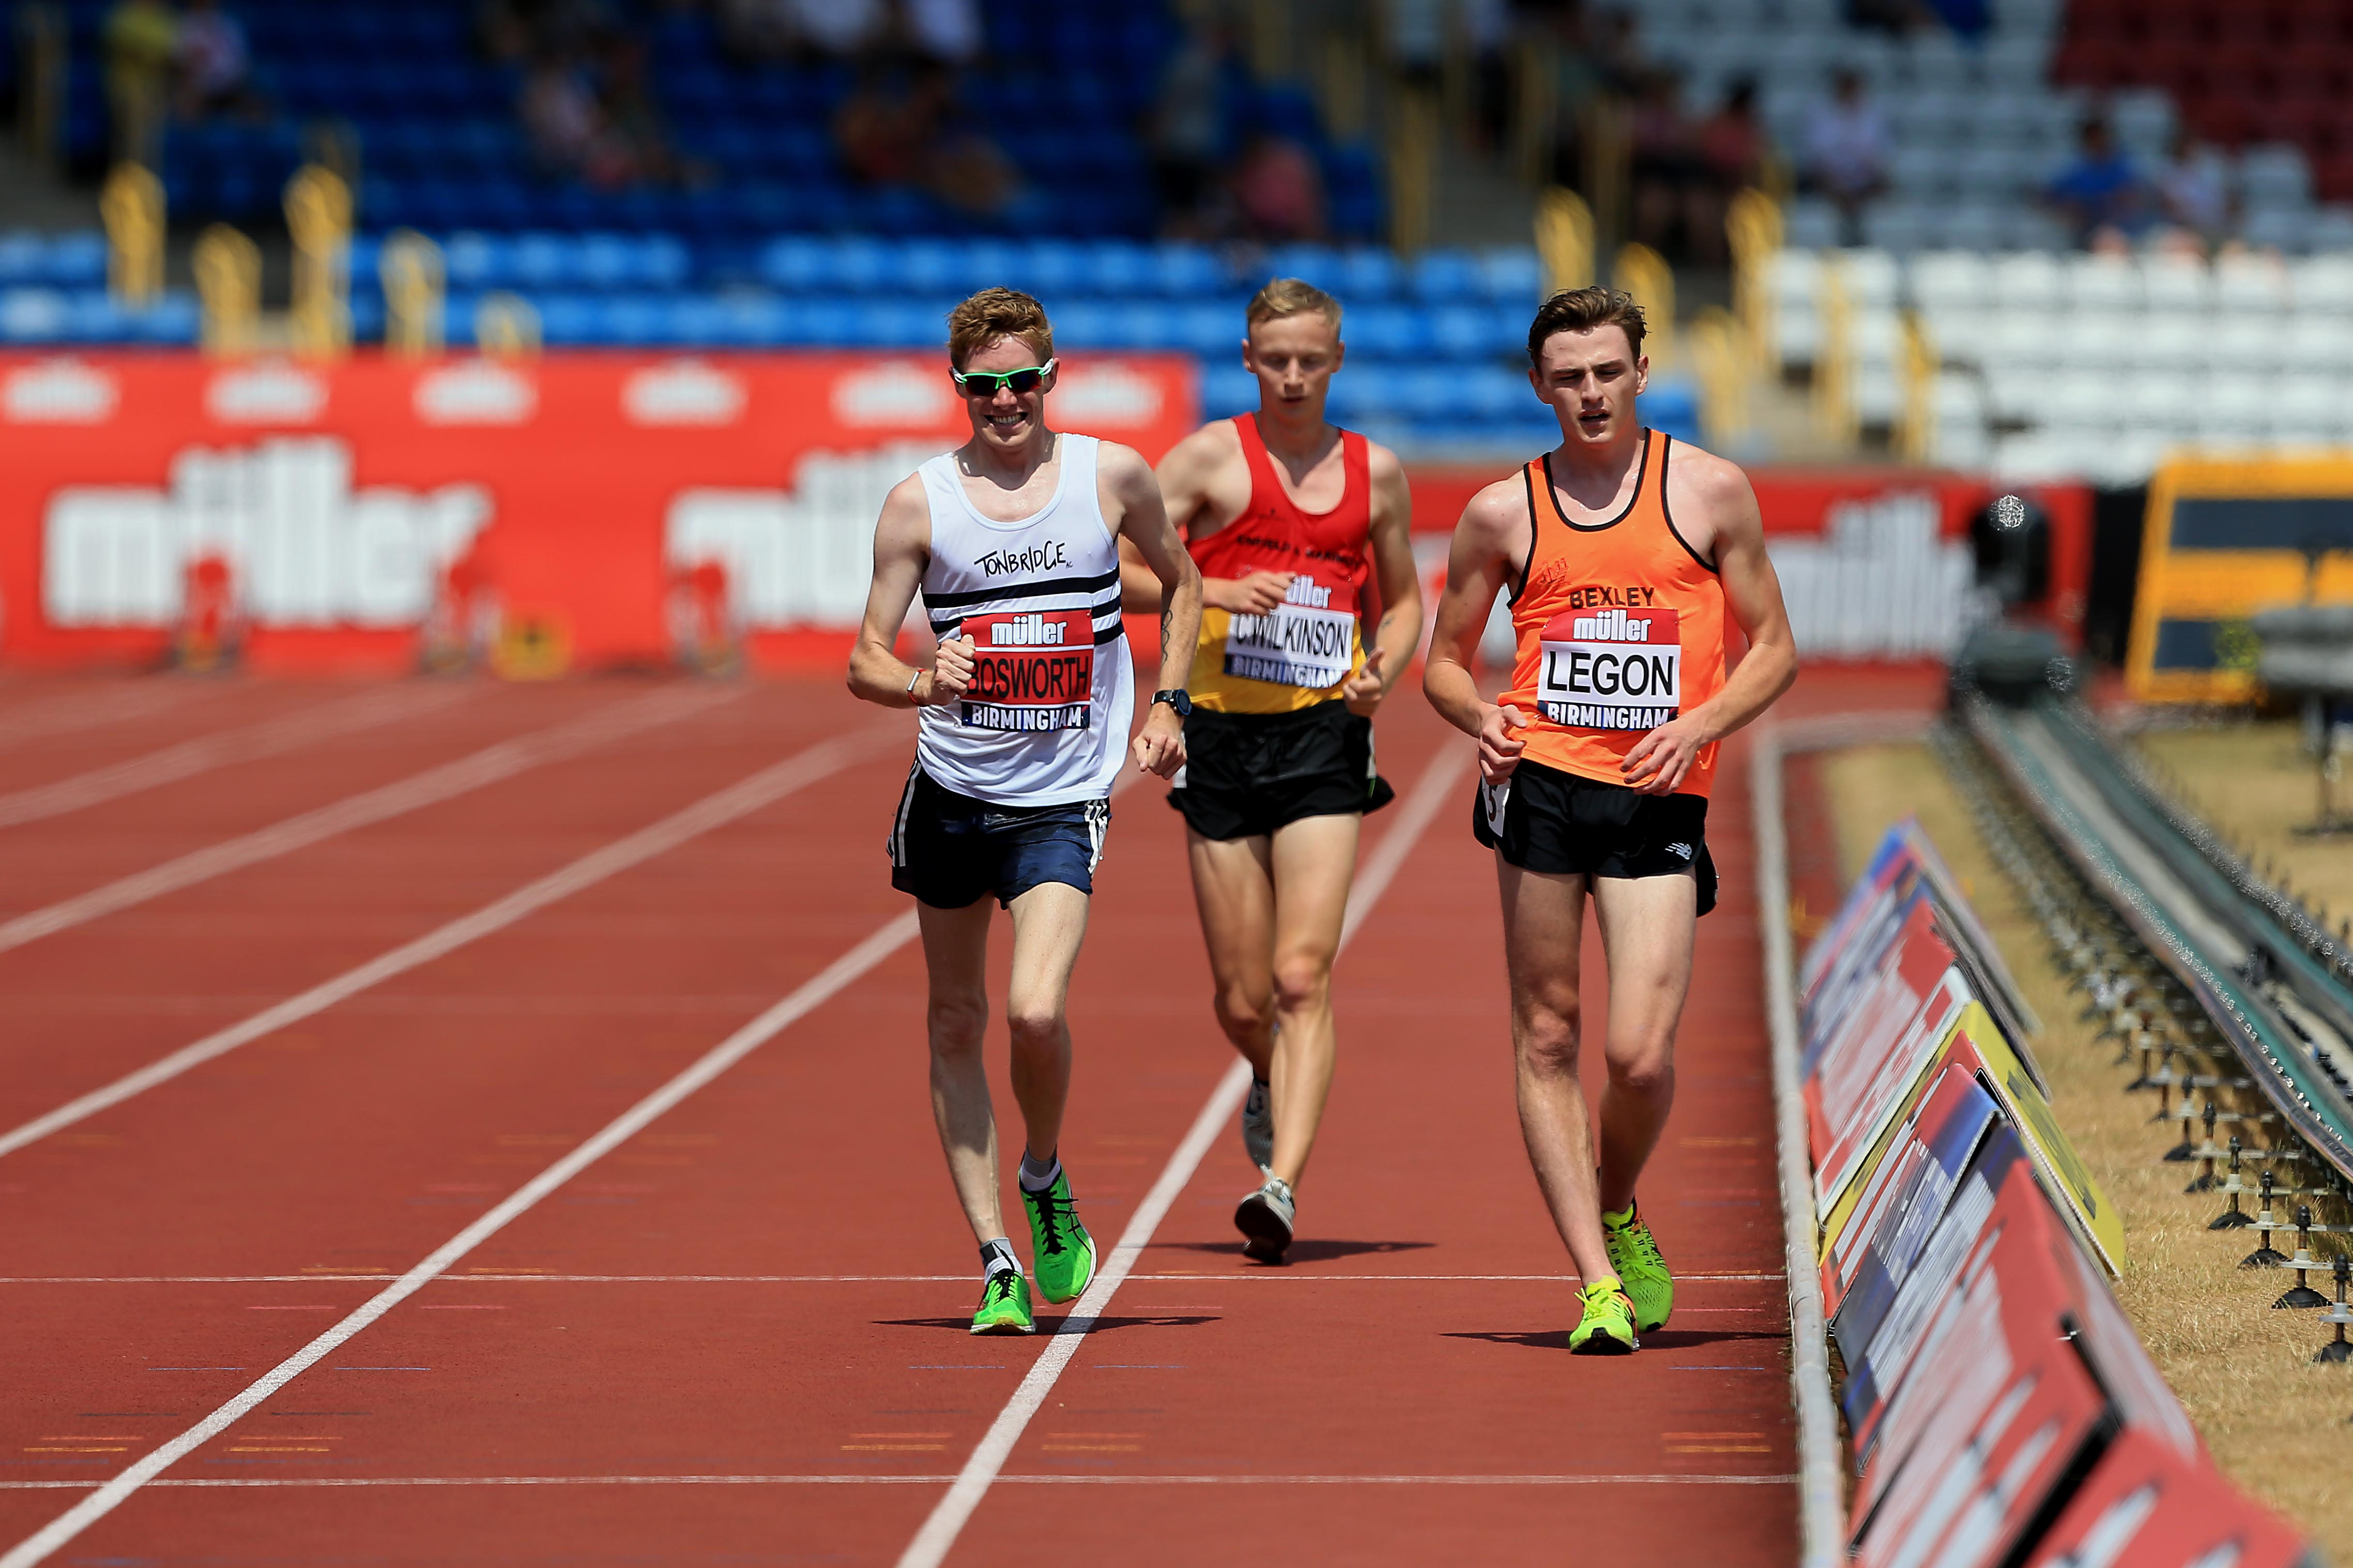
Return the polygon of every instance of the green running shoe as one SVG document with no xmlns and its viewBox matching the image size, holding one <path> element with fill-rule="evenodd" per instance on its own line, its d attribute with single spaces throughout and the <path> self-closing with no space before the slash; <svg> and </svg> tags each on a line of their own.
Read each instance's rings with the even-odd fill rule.
<svg viewBox="0 0 2353 1568">
<path fill-rule="evenodd" d="M 1021 1198 L 1030 1222 L 1033 1240 L 1033 1260 L 1039 1292 L 1050 1304 L 1068 1301 L 1079 1296 L 1094 1277 L 1097 1258 L 1094 1242 L 1076 1216 L 1075 1206 L 1066 1173 L 1058 1172 L 1053 1184 L 1039 1194 L 1021 1186 Z"/>
<path fill-rule="evenodd" d="M 1606 1277 L 1579 1290 L 1581 1319 L 1570 1336 L 1570 1352 L 1584 1354 L 1626 1354 L 1640 1348 L 1632 1305 L 1617 1279 Z"/>
<path fill-rule="evenodd" d="M 1638 1328 L 1644 1332 L 1660 1329 L 1668 1321 L 1673 1305 L 1673 1281 L 1649 1226 L 1638 1217 L 1636 1205 L 1631 1202 L 1622 1213 L 1602 1212 L 1605 1246 L 1610 1262 L 1618 1271 L 1623 1290 L 1633 1303 Z"/>
<path fill-rule="evenodd" d="M 970 1331 L 973 1335 L 1029 1333 L 1035 1330 L 1029 1280 L 1016 1268 L 1003 1268 L 987 1276 L 982 1300 L 973 1318 Z"/>
</svg>

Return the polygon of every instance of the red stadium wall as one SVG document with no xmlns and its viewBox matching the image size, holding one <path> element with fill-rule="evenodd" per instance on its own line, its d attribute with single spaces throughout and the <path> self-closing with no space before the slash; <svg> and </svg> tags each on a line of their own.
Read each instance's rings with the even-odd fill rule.
<svg viewBox="0 0 2353 1568">
<path fill-rule="evenodd" d="M 482 646 L 515 673 L 662 664 L 723 645 L 762 668 L 838 660 L 864 597 L 872 520 L 889 485 L 965 435 L 963 412 L 934 357 L 813 353 L 712 356 L 569 353 L 525 362 L 402 362 L 367 354 L 332 367 L 167 354 L 0 356 L 0 661 L 22 666 L 160 661 L 181 636 L 233 637 L 259 669 L 413 669 L 427 645 L 451 655 Z M 1885 658 L 1943 652 L 1966 595 L 1966 521 L 1993 492 L 1986 483 L 1933 471 L 1758 472 L 1755 477 L 1773 548 L 1809 654 Z M 1155 458 L 1198 421 L 1197 369 L 1186 356 L 1071 356 L 1053 409 L 1063 426 L 1126 442 Z M 2088 558 L 2089 496 L 2079 486 L 2042 491 L 2054 525 L 2053 618 L 2070 628 L 2080 617 Z M 1442 573 L 1443 535 L 1492 471 L 1427 468 L 1413 474 L 1419 551 L 1429 572 Z"/>
</svg>

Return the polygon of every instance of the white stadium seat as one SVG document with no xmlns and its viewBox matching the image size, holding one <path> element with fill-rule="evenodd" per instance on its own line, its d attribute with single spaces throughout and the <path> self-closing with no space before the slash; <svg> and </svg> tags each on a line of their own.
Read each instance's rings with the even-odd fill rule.
<svg viewBox="0 0 2353 1568">
<path fill-rule="evenodd" d="M 2060 321 L 2054 346 L 2054 360 L 2062 365 L 2105 371 L 2129 369 L 2136 363 L 2143 318 L 2078 311 Z"/>
<path fill-rule="evenodd" d="M 1946 247 L 1983 251 L 2005 244 L 2010 224 L 2010 205 L 1970 197 L 1937 210 L 1935 227 L 1938 243 Z"/>
<path fill-rule="evenodd" d="M 2273 377 L 2251 374 L 2230 374 L 2215 376 L 2204 382 L 2198 400 L 2194 427 L 2201 438 L 2242 445 L 2258 444 L 2266 437 L 2273 423 Z"/>
<path fill-rule="evenodd" d="M 1908 269 L 1908 298 L 1916 306 L 1928 312 L 1956 307 L 1979 308 L 1989 302 L 1990 271 L 1983 256 L 1968 250 L 1940 250 L 1915 256 Z"/>
<path fill-rule="evenodd" d="M 2023 367 L 2046 375 L 2054 363 L 2059 319 L 2055 314 L 2011 310 L 1992 317 L 1981 355 L 1989 367 Z"/>
<path fill-rule="evenodd" d="M 2192 371 L 2186 366 L 2179 374 L 2139 374 L 2126 384 L 2124 401 L 2129 426 L 2169 437 L 2185 437 L 2196 425 L 2200 402 L 2199 385 Z"/>
<path fill-rule="evenodd" d="M 2085 430 L 2113 431 L 2126 422 L 2116 379 L 2102 372 L 2070 369 L 2053 374 L 2048 394 L 2041 400 L 2041 417 L 2046 425 Z"/>
<path fill-rule="evenodd" d="M 2294 255 L 2312 249 L 2316 214 L 2308 206 L 2262 208 L 2247 213 L 2240 229 L 2247 244 Z"/>
<path fill-rule="evenodd" d="M 2148 258 L 2142 268 L 2148 307 L 2152 310 L 2208 310 L 2213 304 L 2212 273 L 2202 262 L 2185 258 L 2167 256 Z"/>
<path fill-rule="evenodd" d="M 1841 242 L 1841 221 L 1837 210 L 1829 203 L 1816 199 L 1805 198 L 1791 203 L 1785 216 L 1785 242 L 1791 248 L 1810 251 L 1833 247 Z"/>
<path fill-rule="evenodd" d="M 2146 298 L 2139 265 L 2127 258 L 2087 254 L 2069 258 L 2067 286 L 2070 304 L 2076 311 L 2132 312 L 2141 310 Z"/>
<path fill-rule="evenodd" d="M 1893 307 L 1898 300 L 1902 274 L 1896 258 L 1884 251 L 1868 247 L 1843 250 L 1839 258 L 1850 302 L 1855 309 Z"/>
<path fill-rule="evenodd" d="M 1993 420 L 2005 424 L 2030 424 L 2039 419 L 2043 399 L 2049 389 L 2050 379 L 2048 367 L 2022 363 L 1997 363 L 1987 372 L 1986 382 L 1989 410 Z"/>
<path fill-rule="evenodd" d="M 1993 315 L 1979 307 L 1947 305 L 1920 311 L 1922 321 L 1941 363 L 1983 367 L 1987 344 Z"/>
<path fill-rule="evenodd" d="M 2249 147 L 2241 156 L 2238 175 L 2242 194 L 2249 207 L 2302 206 L 2311 200 L 2311 174 L 2302 150 L 2291 144 L 2269 143 Z"/>
<path fill-rule="evenodd" d="M 2155 313 L 2141 319 L 2134 342 L 2134 360 L 2141 373 L 2186 377 L 2211 357 L 2208 341 L 2210 319 L 2202 315 L 2182 312 Z"/>
<path fill-rule="evenodd" d="M 2353 374 L 2353 316 L 2300 314 L 2268 324 L 2271 333 L 2268 359 L 2290 370 L 2333 376 Z"/>
<path fill-rule="evenodd" d="M 2300 316 L 2327 315 L 2353 315 L 2353 255 L 2316 256 L 2295 264 L 2290 270 L 2292 293 L 2295 309 Z"/>
<path fill-rule="evenodd" d="M 2277 377 L 2270 390 L 2270 427 L 2275 441 L 2288 446 L 2323 446 L 2343 439 L 2353 421 L 2348 416 L 2346 382 L 2326 374 L 2293 374 Z"/>
<path fill-rule="evenodd" d="M 2048 251 L 2019 251 L 1996 257 L 1991 265 L 1991 297 L 1998 307 L 2011 311 L 2055 311 L 2064 304 L 2066 296 L 2064 272 L 2061 261 Z"/>
<path fill-rule="evenodd" d="M 1926 247 L 1936 234 L 1932 226 L 1933 207 L 1925 201 L 1892 199 L 1875 205 L 1864 214 L 1863 236 L 1870 247 L 1903 257 Z"/>
<path fill-rule="evenodd" d="M 2223 257 L 2214 268 L 2216 303 L 2224 312 L 2271 315 L 2285 310 L 2290 303 L 2290 276 L 2284 265 L 2272 257 L 2249 254 Z"/>
</svg>

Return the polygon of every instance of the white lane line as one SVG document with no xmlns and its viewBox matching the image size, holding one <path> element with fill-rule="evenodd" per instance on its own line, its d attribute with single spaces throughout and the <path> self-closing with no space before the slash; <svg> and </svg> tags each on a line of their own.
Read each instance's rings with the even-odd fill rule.
<svg viewBox="0 0 2353 1568">
<path fill-rule="evenodd" d="M 0 829 L 47 819 L 230 765 L 280 755 L 337 736 L 353 732 L 448 706 L 468 693 L 466 688 L 416 682 L 310 707 L 301 710 L 217 734 L 201 737 L 45 784 L 0 795 Z"/>
<path fill-rule="evenodd" d="M 1103 1269 L 1064 1319 L 899 1561 L 899 1568 L 938 1568 L 1086 1334 L 1095 1325 L 1214 1140 L 1239 1109 L 1250 1082 L 1247 1064 L 1237 1060 L 1223 1076 L 1123 1233 Z M 1407 855 L 1450 797 L 1464 771 L 1469 752 L 1449 738 L 1400 806 L 1398 816 L 1366 859 L 1352 888 L 1339 947 L 1344 951 L 1401 867 Z"/>
<path fill-rule="evenodd" d="M 185 709 L 233 689 L 227 684 L 164 677 L 140 680 L 133 684 L 91 691 L 69 691 L 26 702 L 0 716 L 0 742 L 17 743 L 47 736 L 96 728 L 142 717 L 167 709 Z"/>
<path fill-rule="evenodd" d="M 0 952 L 5 952 L 175 891 L 459 796 L 656 726 L 667 724 L 733 699 L 740 689 L 702 686 L 666 689 L 509 741 L 197 850 L 49 905 L 0 921 Z"/>
<path fill-rule="evenodd" d="M 918 921 L 912 909 L 891 920 L 836 961 L 522 1186 L 406 1273 L 198 1422 L 144 1456 L 0 1558 L 0 1568 L 26 1568 L 42 1562 L 177 1462 L 225 1430 L 288 1384 L 436 1279 L 584 1170 L 914 939 Z M 723 808 L 727 820 L 775 797 L 780 769 L 770 769 L 670 820 Z M 830 747 L 837 757 L 874 747 L 872 738 L 831 742 L 785 764 L 801 784 L 816 777 L 806 759 Z"/>
<path fill-rule="evenodd" d="M 152 1089 L 258 1038 L 330 1008 L 343 1000 L 511 926 L 534 912 L 749 814 L 903 739 L 893 725 L 876 725 L 807 748 L 670 816 L 605 846 L 457 920 L 194 1043 L 0 1136 L 0 1157 Z"/>
<path fill-rule="evenodd" d="M 844 1283 L 970 1283 L 967 1274 L 807 1275 L 633 1275 L 484 1272 L 450 1276 L 448 1283 L 531 1284 L 543 1283 L 786 1285 Z M 1316 1275 L 1293 1270 L 1277 1274 L 1224 1275 L 1130 1273 L 1131 1283 L 1214 1284 L 1496 1283 L 1576 1284 L 1574 1274 L 1419 1274 Z M 389 1272 L 193 1276 L 0 1277 L 0 1286 L 69 1285 L 163 1285 L 375 1282 L 400 1278 Z M 1780 1282 L 1780 1274 L 1677 1274 L 1677 1285 L 1724 1282 Z"/>
<path fill-rule="evenodd" d="M 1563 1487 L 1650 1485 L 1753 1486 L 1790 1484 L 1794 1476 L 1703 1473 L 1470 1475 L 1344 1474 L 1280 1475 L 1239 1473 L 1140 1475 L 1083 1474 L 1001 1476 L 997 1484 L 1059 1486 L 1366 1486 Z M 839 1474 L 255 1478 L 174 1478 L 151 1481 L 153 1487 L 185 1489 L 316 1489 L 378 1487 L 735 1486 L 939 1485 L 955 1479 L 944 1474 Z M 92 1490 L 103 1483 L 75 1480 L 0 1480 L 0 1490 Z"/>
</svg>

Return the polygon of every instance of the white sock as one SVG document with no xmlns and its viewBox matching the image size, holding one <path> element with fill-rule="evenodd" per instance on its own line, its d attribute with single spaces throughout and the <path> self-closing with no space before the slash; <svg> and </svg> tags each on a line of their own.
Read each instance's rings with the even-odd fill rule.
<svg viewBox="0 0 2353 1568">
<path fill-rule="evenodd" d="M 1057 1154 L 1050 1157 L 1049 1163 L 1042 1166 L 1033 1163 L 1033 1158 L 1025 1151 L 1019 1164 L 1018 1180 L 1023 1191 L 1033 1194 L 1043 1192 L 1051 1187 L 1063 1172 Z"/>
<path fill-rule="evenodd" d="M 978 1250 L 983 1262 L 985 1278 L 993 1277 L 999 1272 L 1009 1271 L 1018 1275 L 1021 1271 L 1020 1265 L 1007 1238 L 1000 1237 L 983 1243 Z"/>
</svg>

